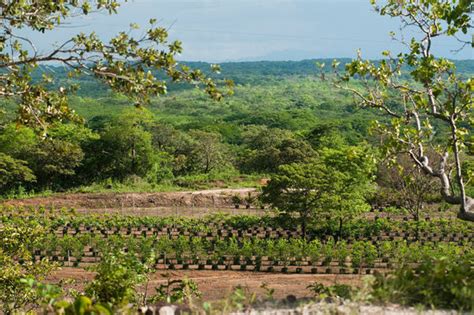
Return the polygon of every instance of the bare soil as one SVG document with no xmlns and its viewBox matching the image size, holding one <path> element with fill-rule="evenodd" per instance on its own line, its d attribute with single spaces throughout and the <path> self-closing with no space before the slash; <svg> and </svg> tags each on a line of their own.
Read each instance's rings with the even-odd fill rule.
<svg viewBox="0 0 474 315">
<path fill-rule="evenodd" d="M 244 202 L 236 209 L 231 197 L 238 195 L 243 201 L 250 193 L 254 198 L 258 193 L 255 188 L 239 188 L 237 189 L 215 189 L 195 191 L 179 192 L 133 193 L 74 193 L 56 194 L 52 196 L 10 200 L 2 201 L 0 205 L 32 207 L 43 206 L 50 208 L 74 208 L 79 214 L 115 214 L 145 216 L 175 216 L 198 217 L 220 212 L 232 215 L 263 215 L 269 212 L 254 206 L 246 207 Z M 425 210 L 424 215 L 434 218 L 443 217 L 456 217 L 457 209 L 452 207 L 448 210 L 438 211 L 439 204 L 431 204 Z M 365 213 L 365 218 L 372 219 L 379 217 L 389 217 L 396 220 L 401 220 L 409 215 L 392 214 L 378 211 Z"/>
<path fill-rule="evenodd" d="M 149 215 L 168 216 L 172 215 L 199 216 L 217 212 L 222 212 L 232 214 L 258 214 L 263 211 L 254 207 L 247 209 L 243 204 L 237 210 L 232 200 L 233 196 L 238 195 L 243 199 L 249 195 L 247 194 L 256 195 L 256 189 L 250 188 L 242 188 L 240 189 L 219 189 L 184 192 L 135 193 L 110 193 L 56 194 L 52 196 L 10 200 L 4 201 L 0 204 L 8 206 L 22 206 L 26 207 L 35 206 L 41 206 L 59 208 L 75 208 L 78 213 L 114 213 L 136 215 Z"/>
<path fill-rule="evenodd" d="M 362 276 L 358 275 L 325 275 L 285 274 L 253 272 L 223 271 L 210 271 L 184 270 L 182 271 L 175 271 L 159 272 L 153 275 L 148 286 L 148 294 L 152 294 L 155 292 L 154 288 L 167 282 L 167 278 L 162 275 L 167 273 L 171 279 L 182 279 L 186 277 L 195 281 L 198 285 L 199 289 L 203 294 L 203 300 L 210 301 L 214 301 L 228 297 L 235 287 L 240 286 L 247 289 L 248 292 L 255 293 L 259 296 L 265 296 L 265 291 L 261 287 L 262 283 L 266 283 L 268 288 L 275 289 L 274 297 L 280 299 L 284 298 L 289 295 L 293 295 L 298 298 L 311 297 L 311 293 L 306 287 L 313 282 L 318 282 L 328 285 L 337 283 L 358 286 L 362 284 Z M 62 268 L 51 275 L 47 280 L 51 283 L 58 283 L 59 281 L 74 280 L 73 284 L 66 285 L 66 287 L 82 290 L 87 282 L 93 279 L 95 273 L 77 268 Z"/>
</svg>

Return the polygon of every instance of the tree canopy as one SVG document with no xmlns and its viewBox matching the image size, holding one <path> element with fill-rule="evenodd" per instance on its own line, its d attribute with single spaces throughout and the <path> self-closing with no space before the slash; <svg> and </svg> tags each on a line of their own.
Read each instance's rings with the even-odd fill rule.
<svg viewBox="0 0 474 315">
<path fill-rule="evenodd" d="M 366 147 L 342 146 L 337 149 L 327 148 L 321 148 L 315 158 L 299 163 L 293 163 L 280 166 L 267 185 L 263 188 L 262 200 L 270 204 L 291 219 L 296 212 L 297 220 L 301 226 L 303 237 L 306 237 L 307 226 L 318 221 L 336 221 L 341 232 L 343 223 L 370 209 L 367 200 L 373 187 L 373 175 L 375 164 L 375 158 Z"/>
<path fill-rule="evenodd" d="M 389 0 L 379 5 L 377 0 L 372 2 L 376 10 L 382 15 L 399 18 L 403 28 L 413 29 L 420 36 L 415 36 L 406 41 L 401 37 L 402 43 L 406 45 L 408 51 L 395 54 L 389 51 L 383 51 L 384 59 L 377 63 L 363 59 L 360 53 L 357 59 L 346 65 L 346 74 L 341 77 L 337 85 L 356 94 L 362 107 L 377 109 L 388 119 L 384 121 L 379 121 L 377 127 L 383 136 L 385 153 L 394 158 L 400 151 L 408 154 L 412 160 L 425 174 L 439 179 L 441 186 L 441 194 L 447 202 L 460 205 L 459 218 L 474 221 L 474 200 L 466 194 L 466 179 L 463 171 L 462 156 L 465 145 L 470 136 L 473 120 L 472 114 L 473 106 L 472 98 L 474 83 L 472 77 L 464 77 L 457 74 L 455 64 L 448 59 L 434 57 L 433 50 L 437 39 L 444 36 L 458 39 L 460 48 L 471 45 L 471 41 L 463 41 L 461 35 L 467 33 L 471 26 L 470 12 L 471 8 L 471 1 Z M 439 157 L 438 162 L 429 159 L 427 152 L 429 148 L 433 148 Z M 363 88 L 355 88 L 347 85 L 351 78 L 360 81 Z M 450 163 L 454 164 L 455 175 L 453 181 L 448 171 Z M 409 69 L 410 81 L 401 74 L 404 68 Z"/>
<path fill-rule="evenodd" d="M 160 95 L 167 93 L 167 81 L 159 77 L 160 73 L 173 82 L 187 82 L 200 86 L 215 99 L 221 99 L 224 93 L 219 90 L 216 83 L 210 79 L 200 70 L 192 70 L 187 66 L 179 64 L 174 57 L 183 51 L 180 41 L 169 42 L 166 28 L 157 26 L 157 21 L 153 19 L 149 21 L 149 27 L 143 32 L 138 32 L 139 25 L 132 24 L 129 31 L 121 32 L 106 42 L 101 40 L 96 33 L 86 34 L 82 32 L 46 52 L 40 52 L 36 47 L 34 37 L 25 37 L 20 34 L 18 30 L 27 29 L 34 32 L 43 33 L 54 31 L 73 16 L 94 14 L 99 11 L 105 11 L 114 15 L 120 7 L 120 2 L 116 0 L 79 1 L 75 0 L 58 1 L 41 0 L 37 1 L 0 1 L 0 16 L 2 20 L 0 42 L 0 96 L 9 98 L 14 97 L 18 102 L 18 121 L 24 124 L 45 129 L 49 123 L 59 120 L 73 120 L 78 118 L 74 111 L 68 106 L 68 94 L 76 90 L 74 86 L 61 85 L 54 89 L 49 88 L 55 78 L 44 72 L 40 81 L 32 81 L 32 71 L 40 65 L 51 63 L 61 64 L 69 68 L 69 76 L 90 75 L 103 82 L 115 91 L 128 96 L 138 105 L 148 102 L 151 96 Z M 219 70 L 216 65 L 213 70 Z"/>
</svg>

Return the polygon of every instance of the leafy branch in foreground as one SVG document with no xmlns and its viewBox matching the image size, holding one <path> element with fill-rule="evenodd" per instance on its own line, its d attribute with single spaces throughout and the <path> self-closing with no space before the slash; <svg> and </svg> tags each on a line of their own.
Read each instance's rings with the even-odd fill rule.
<svg viewBox="0 0 474 315">
<path fill-rule="evenodd" d="M 454 63 L 448 59 L 435 57 L 432 52 L 436 39 L 443 37 L 451 37 L 459 40 L 463 47 L 468 43 L 460 38 L 471 28 L 470 1 L 389 0 L 379 7 L 374 0 L 372 3 L 380 14 L 400 18 L 403 28 L 411 28 L 422 36 L 413 38 L 408 42 L 401 40 L 408 50 L 395 56 L 389 51 L 382 52 L 385 58 L 379 62 L 373 62 L 363 59 L 360 54 L 357 59 L 346 65 L 346 74 L 338 77 L 337 86 L 353 93 L 358 99 L 362 107 L 379 110 L 386 119 L 376 123 L 376 127 L 382 134 L 385 153 L 394 159 L 398 153 L 405 153 L 410 157 L 412 162 L 426 174 L 438 179 L 441 185 L 441 194 L 446 202 L 460 205 L 459 218 L 474 221 L 474 199 L 466 195 L 466 181 L 462 166 L 463 149 L 472 129 L 473 120 L 472 113 L 473 107 L 472 96 L 474 88 L 473 78 L 465 78 L 457 74 Z M 361 87 L 356 89 L 348 83 L 355 78 Z M 436 152 L 437 158 L 432 160 L 427 156 L 430 151 Z M 450 164 L 454 165 L 454 177 L 450 171 Z M 409 72 L 411 80 L 406 80 L 405 71 Z M 333 64 L 337 68 L 338 62 Z"/>
<path fill-rule="evenodd" d="M 0 18 L 3 22 L 1 26 L 0 47 L 0 97 L 13 97 L 19 101 L 18 119 L 21 123 L 45 129 L 50 121 L 78 119 L 77 115 L 69 108 L 67 95 L 76 89 L 72 86 L 61 86 L 56 90 L 51 90 L 49 86 L 53 79 L 45 74 L 40 82 L 33 82 L 32 73 L 39 65 L 57 63 L 67 66 L 71 69 L 70 76 L 85 74 L 93 76 L 105 83 L 115 91 L 127 95 L 139 105 L 147 102 L 151 96 L 165 94 L 167 90 L 167 82 L 158 76 L 166 76 L 173 82 L 188 82 L 203 88 L 213 99 L 220 100 L 224 94 L 213 80 L 207 77 L 199 70 L 192 70 L 176 61 L 175 57 L 183 51 L 180 41 L 169 42 L 167 29 L 156 26 L 156 19 L 151 19 L 149 29 L 138 35 L 138 25 L 133 24 L 128 32 L 121 32 L 107 42 L 102 41 L 96 33 L 87 34 L 81 33 L 55 47 L 50 52 L 40 53 L 33 39 L 21 35 L 19 30 L 27 29 L 35 33 L 44 33 L 52 31 L 63 24 L 70 18 L 90 14 L 95 11 L 105 11 L 114 15 L 121 4 L 116 0 L 81 1 L 73 0 L 51 2 L 46 0 L 32 2 L 20 1 L 0 1 Z M 212 66 L 213 72 L 220 69 L 216 66 Z M 230 88 L 232 84 L 229 80 L 226 84 Z"/>
</svg>

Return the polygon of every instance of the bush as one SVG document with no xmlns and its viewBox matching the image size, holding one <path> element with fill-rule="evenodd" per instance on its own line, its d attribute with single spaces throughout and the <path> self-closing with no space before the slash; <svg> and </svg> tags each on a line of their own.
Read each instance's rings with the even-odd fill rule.
<svg viewBox="0 0 474 315">
<path fill-rule="evenodd" d="M 320 298 L 332 297 L 336 297 L 344 299 L 350 299 L 354 293 L 354 289 L 347 285 L 341 284 L 337 284 L 326 286 L 318 282 L 314 282 L 306 287 L 313 293 L 315 297 Z"/>
<path fill-rule="evenodd" d="M 3 153 L 0 153 L 0 192 L 3 193 L 9 190 L 17 188 L 20 184 L 30 183 L 35 181 L 35 177 L 33 173 L 25 161 L 15 159 L 12 157 Z"/>
<path fill-rule="evenodd" d="M 109 303 L 114 306 L 126 305 L 129 302 L 134 302 L 137 297 L 136 287 L 145 280 L 145 274 L 149 271 L 147 265 L 141 263 L 132 255 L 128 255 L 123 252 L 118 251 L 113 254 L 111 253 L 104 254 L 99 264 L 92 269 L 96 274 L 95 278 L 86 286 L 85 291 L 87 295 L 92 297 L 96 302 Z"/>
<path fill-rule="evenodd" d="M 456 260 L 445 257 L 437 258 L 426 258 L 415 268 L 408 268 L 410 266 L 402 265 L 392 274 L 387 276 L 381 275 L 377 276 L 373 286 L 373 295 L 375 299 L 381 302 L 390 302 L 399 303 L 405 305 L 422 305 L 435 308 L 448 309 L 456 309 L 466 311 L 470 311 L 474 310 L 474 256 L 471 252 Z"/>
</svg>

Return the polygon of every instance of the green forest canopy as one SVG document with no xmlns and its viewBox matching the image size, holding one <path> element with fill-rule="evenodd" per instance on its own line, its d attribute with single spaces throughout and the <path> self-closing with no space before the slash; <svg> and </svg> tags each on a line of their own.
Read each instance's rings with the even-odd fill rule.
<svg viewBox="0 0 474 315">
<path fill-rule="evenodd" d="M 12 126 L 16 107 L 12 100 L 3 102 L 6 109 L 0 135 L 1 152 L 5 155 L 4 167 L 14 174 L 18 173 L 17 178 L 11 178 L 1 188 L 3 194 L 25 186 L 27 190 L 64 189 L 109 180 L 122 182 L 133 175 L 156 184 L 168 183 L 193 187 L 193 179 L 223 178 L 222 172 L 233 178 L 242 174 L 271 174 L 282 164 L 301 161 L 312 157 L 320 147 L 337 144 L 358 145 L 363 142 L 376 143 L 377 137 L 369 133 L 371 121 L 380 118 L 376 112 L 364 111 L 356 106 L 354 97 L 351 93 L 335 89 L 331 83 L 320 79 L 315 65 L 316 60 L 295 62 L 267 62 L 225 63 L 216 79 L 227 78 L 236 81 L 235 95 L 218 102 L 211 99 L 201 91 L 189 85 L 171 85 L 168 95 L 154 98 L 146 108 L 136 110 L 128 98 L 112 92 L 92 78 L 82 77 L 71 79 L 67 77 L 67 69 L 58 67 L 42 67 L 34 74 L 39 78 L 42 71 L 54 74 L 56 85 L 78 84 L 78 93 L 70 96 L 71 107 L 85 118 L 85 127 L 66 124 L 53 126 L 49 131 L 49 141 L 43 141 L 33 132 Z M 474 72 L 474 61 L 457 61 L 458 70 L 467 76 Z M 189 63 L 193 67 L 209 68 L 206 63 Z M 31 173 L 35 175 L 35 180 L 31 182 Z M 329 64 L 330 60 L 318 60 Z M 27 166 L 33 170 L 24 170 Z"/>
</svg>

